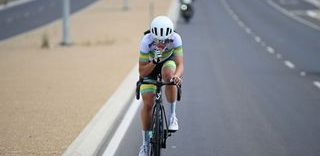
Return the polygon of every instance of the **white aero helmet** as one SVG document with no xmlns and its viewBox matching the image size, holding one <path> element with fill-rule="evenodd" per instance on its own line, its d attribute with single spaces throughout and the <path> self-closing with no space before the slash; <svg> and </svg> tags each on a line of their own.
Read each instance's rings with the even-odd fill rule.
<svg viewBox="0 0 320 156">
<path fill-rule="evenodd" d="M 174 32 L 174 28 L 173 23 L 168 17 L 164 16 L 159 16 L 155 18 L 154 18 L 151 23 L 150 29 L 151 35 L 152 33 L 153 38 L 160 40 L 164 40 L 169 38 L 172 34 Z"/>
</svg>

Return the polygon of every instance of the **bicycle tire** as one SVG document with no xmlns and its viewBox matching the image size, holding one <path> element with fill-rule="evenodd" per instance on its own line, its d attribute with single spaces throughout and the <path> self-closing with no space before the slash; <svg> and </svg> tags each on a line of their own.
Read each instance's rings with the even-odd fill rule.
<svg viewBox="0 0 320 156">
<path fill-rule="evenodd" d="M 153 138 L 152 145 L 152 153 L 151 151 L 152 156 L 160 156 L 161 154 L 161 139 L 162 141 L 161 132 L 161 114 L 160 109 L 158 106 L 155 111 L 155 116 L 154 116 L 155 118 L 153 128 L 153 136 L 152 140 Z"/>
</svg>

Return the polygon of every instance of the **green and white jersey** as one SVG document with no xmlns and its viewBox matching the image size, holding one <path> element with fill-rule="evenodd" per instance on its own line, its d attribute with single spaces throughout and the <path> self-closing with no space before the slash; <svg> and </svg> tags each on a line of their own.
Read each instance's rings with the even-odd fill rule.
<svg viewBox="0 0 320 156">
<path fill-rule="evenodd" d="M 161 51 L 162 55 L 162 60 L 165 60 L 171 56 L 171 55 L 176 56 L 183 56 L 182 42 L 181 38 L 179 34 L 174 32 L 170 37 L 164 44 L 157 44 L 155 43 L 151 34 L 151 33 L 144 35 L 140 43 L 140 52 L 139 61 L 142 62 L 147 62 L 151 61 L 154 57 L 154 51 L 157 49 Z"/>
</svg>

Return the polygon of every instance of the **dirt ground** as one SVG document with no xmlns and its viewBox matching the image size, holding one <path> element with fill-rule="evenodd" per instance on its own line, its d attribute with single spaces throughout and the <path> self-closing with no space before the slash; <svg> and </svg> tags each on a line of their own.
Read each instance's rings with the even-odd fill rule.
<svg viewBox="0 0 320 156">
<path fill-rule="evenodd" d="M 71 18 L 71 34 L 72 46 L 66 47 L 59 46 L 62 39 L 62 24 L 59 20 L 35 30 L 0 42 L 0 155 L 19 155 L 23 156 L 34 155 L 61 155 L 117 88 L 122 81 L 138 60 L 139 44 L 142 34 L 149 27 L 149 1 L 143 0 L 129 0 L 130 9 L 126 11 L 122 10 L 123 0 L 98 0 L 96 3 L 75 14 Z M 155 0 L 155 15 L 165 15 L 172 0 Z M 48 39 L 50 48 L 42 50 L 41 45 L 45 35 Z"/>
</svg>

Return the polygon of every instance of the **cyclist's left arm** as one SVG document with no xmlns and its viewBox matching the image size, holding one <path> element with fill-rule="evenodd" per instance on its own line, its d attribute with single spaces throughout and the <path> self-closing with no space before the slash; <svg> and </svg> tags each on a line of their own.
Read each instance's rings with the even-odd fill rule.
<svg viewBox="0 0 320 156">
<path fill-rule="evenodd" d="M 184 62 L 183 55 L 182 40 L 180 35 L 176 33 L 174 33 L 174 38 L 175 38 L 173 43 L 174 47 L 175 47 L 173 52 L 174 56 L 174 60 L 176 64 L 176 70 L 174 76 L 175 77 L 179 78 L 179 80 L 182 76 L 184 69 Z"/>
<path fill-rule="evenodd" d="M 184 65 L 183 52 L 182 46 L 181 46 L 174 48 L 174 60 L 176 64 L 176 70 L 174 76 L 175 77 L 180 77 L 178 78 L 182 77 L 184 69 Z"/>
</svg>

